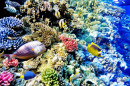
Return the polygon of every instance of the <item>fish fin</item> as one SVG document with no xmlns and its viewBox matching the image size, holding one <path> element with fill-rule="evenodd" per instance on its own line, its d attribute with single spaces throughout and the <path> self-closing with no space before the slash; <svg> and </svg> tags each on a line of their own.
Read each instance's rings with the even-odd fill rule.
<svg viewBox="0 0 130 86">
<path fill-rule="evenodd" d="M 24 75 L 21 75 L 20 77 L 21 79 L 24 78 Z"/>
<path fill-rule="evenodd" d="M 100 49 L 101 49 L 98 45 L 92 42 L 91 45 L 94 45 Z"/>
<path fill-rule="evenodd" d="M 8 64 L 10 62 L 12 58 L 12 54 L 3 54 L 5 55 L 1 55 L 0 57 L 5 56 L 8 58 Z"/>
</svg>

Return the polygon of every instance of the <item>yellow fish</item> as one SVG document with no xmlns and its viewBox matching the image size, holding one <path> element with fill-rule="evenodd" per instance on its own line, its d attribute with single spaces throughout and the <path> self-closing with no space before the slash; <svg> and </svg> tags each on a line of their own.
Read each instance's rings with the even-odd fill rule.
<svg viewBox="0 0 130 86">
<path fill-rule="evenodd" d="M 62 28 L 66 27 L 65 26 L 65 24 L 64 19 L 60 19 L 59 23 L 59 27 Z"/>
<path fill-rule="evenodd" d="M 55 11 L 55 16 L 57 19 L 61 18 L 60 12 L 59 11 Z"/>
<path fill-rule="evenodd" d="M 92 42 L 91 44 L 88 44 L 87 51 L 93 55 L 98 57 L 102 57 L 101 50 L 101 48 L 99 46 Z"/>
<path fill-rule="evenodd" d="M 82 74 L 78 72 L 76 74 L 72 74 L 70 77 L 70 81 L 72 81 L 78 78 L 81 78 L 82 76 Z"/>
</svg>

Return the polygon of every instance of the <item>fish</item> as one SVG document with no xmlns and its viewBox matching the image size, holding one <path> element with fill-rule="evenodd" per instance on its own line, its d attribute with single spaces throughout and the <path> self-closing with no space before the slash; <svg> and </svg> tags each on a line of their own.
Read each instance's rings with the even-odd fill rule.
<svg viewBox="0 0 130 86">
<path fill-rule="evenodd" d="M 0 56 L 0 57 L 4 56 L 8 57 L 8 62 L 10 62 L 11 58 L 25 59 L 28 59 L 36 57 L 40 55 L 45 51 L 46 51 L 46 49 L 45 45 L 38 41 L 33 41 L 29 42 L 23 45 L 19 48 L 12 54 L 5 54 Z"/>
<path fill-rule="evenodd" d="M 61 18 L 60 12 L 59 11 L 55 11 L 55 16 L 57 19 Z"/>
<path fill-rule="evenodd" d="M 17 13 L 17 12 L 16 8 L 10 5 L 7 5 L 6 3 L 6 7 L 3 8 L 6 9 L 8 12 L 13 13 Z"/>
<path fill-rule="evenodd" d="M 92 42 L 91 44 L 88 44 L 87 51 L 93 55 L 98 57 L 102 57 L 101 50 L 101 48 L 96 44 Z"/>
<path fill-rule="evenodd" d="M 6 0 L 5 3 L 7 5 L 9 5 L 16 8 L 20 8 L 21 6 L 18 2 L 14 1 Z"/>
<path fill-rule="evenodd" d="M 113 0 L 113 2 L 117 5 L 121 6 L 125 6 L 130 5 L 130 0 Z"/>
<path fill-rule="evenodd" d="M 72 74 L 70 77 L 70 81 L 72 81 L 78 78 L 81 78 L 82 76 L 83 75 L 79 72 L 75 73 L 77 74 Z"/>
<path fill-rule="evenodd" d="M 59 27 L 62 28 L 66 27 L 65 26 L 65 20 L 64 19 L 60 19 L 59 23 Z"/>
<path fill-rule="evenodd" d="M 17 38 L 15 37 L 11 37 L 7 36 L 8 39 L 15 40 Z"/>
<path fill-rule="evenodd" d="M 20 76 L 21 80 L 23 77 L 26 81 L 27 80 L 34 78 L 36 76 L 33 72 L 29 71 L 28 70 L 25 74 Z"/>
</svg>

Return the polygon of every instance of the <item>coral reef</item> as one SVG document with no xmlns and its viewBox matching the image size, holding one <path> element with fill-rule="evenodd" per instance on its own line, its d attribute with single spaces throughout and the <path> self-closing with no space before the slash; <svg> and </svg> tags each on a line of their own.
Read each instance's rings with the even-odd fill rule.
<svg viewBox="0 0 130 86">
<path fill-rule="evenodd" d="M 31 69 L 36 69 L 41 60 L 41 55 L 39 56 L 34 59 L 33 58 L 23 62 L 23 68 L 28 70 Z"/>
<path fill-rule="evenodd" d="M 38 72 L 39 70 L 41 72 L 43 68 L 44 70 L 44 67 L 51 67 L 57 70 L 58 71 L 60 71 L 64 65 L 67 58 L 67 52 L 65 47 L 63 43 L 59 43 L 52 45 L 50 50 L 49 48 L 46 53 L 44 53 L 43 57 L 45 57 L 41 60 L 40 64 L 41 62 L 41 66 L 38 68 Z"/>
<path fill-rule="evenodd" d="M 30 28 L 32 32 L 32 34 L 23 36 L 22 38 L 27 42 L 29 41 L 36 40 L 42 42 L 45 46 L 49 46 L 53 43 L 59 40 L 58 37 L 60 33 L 58 32 L 54 29 L 53 29 L 50 27 L 42 23 L 33 23 L 35 24 L 31 24 L 31 28 Z"/>
<path fill-rule="evenodd" d="M 0 75 L 0 85 L 3 86 L 10 86 L 10 82 L 13 81 L 13 74 L 9 72 L 5 71 L 3 71 Z"/>
<path fill-rule="evenodd" d="M 23 24 L 22 20 L 18 19 L 20 18 L 12 17 L 3 17 L 5 18 L 1 18 L 0 21 L 0 25 L 5 26 L 3 27 L 14 28 L 18 28 L 23 26 Z"/>
<path fill-rule="evenodd" d="M 0 27 L 0 49 L 3 50 L 1 49 L 7 50 L 5 49 L 10 50 L 16 49 L 23 44 L 24 44 L 24 42 L 22 38 L 18 36 L 20 35 L 16 34 L 18 33 L 13 30 L 12 29 L 1 26 Z"/>
<path fill-rule="evenodd" d="M 10 62 L 8 64 L 8 58 L 7 58 L 3 60 L 3 65 L 6 67 L 12 66 L 17 67 L 18 63 L 18 60 L 13 58 L 12 58 Z"/>
<path fill-rule="evenodd" d="M 60 35 L 60 38 L 65 45 L 68 52 L 73 52 L 79 49 L 77 47 L 77 42 L 73 39 L 72 38 L 68 38 L 62 35 Z"/>
<path fill-rule="evenodd" d="M 43 69 L 43 70 L 41 74 L 41 79 L 43 83 L 47 86 L 57 86 L 59 82 L 58 83 L 58 78 L 57 74 L 55 70 L 51 68 L 47 68 Z"/>
</svg>

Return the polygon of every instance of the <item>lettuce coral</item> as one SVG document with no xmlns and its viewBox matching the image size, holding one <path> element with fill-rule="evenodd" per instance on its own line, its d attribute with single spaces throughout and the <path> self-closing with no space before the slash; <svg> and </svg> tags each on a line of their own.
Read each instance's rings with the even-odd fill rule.
<svg viewBox="0 0 130 86">
<path fill-rule="evenodd" d="M 58 86 L 58 82 L 59 83 L 57 74 L 55 70 L 51 68 L 47 68 L 43 69 L 43 70 L 41 74 L 41 79 L 43 83 L 47 86 Z"/>
</svg>

